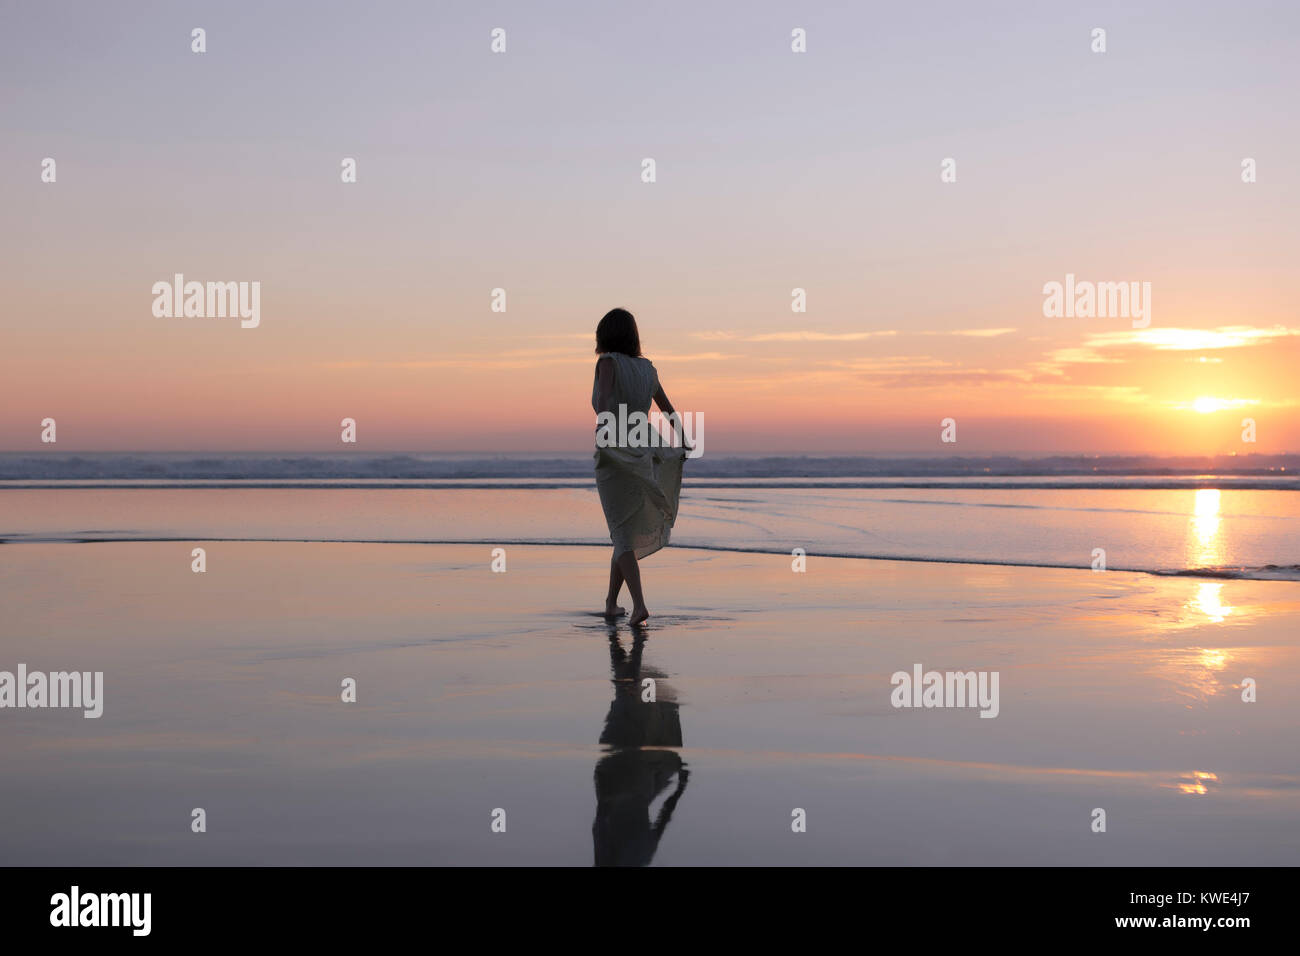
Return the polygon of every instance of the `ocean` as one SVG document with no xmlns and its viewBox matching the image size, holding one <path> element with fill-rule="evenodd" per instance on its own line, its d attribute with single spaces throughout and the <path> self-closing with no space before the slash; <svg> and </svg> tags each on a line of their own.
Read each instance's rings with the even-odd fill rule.
<svg viewBox="0 0 1300 956">
<path fill-rule="evenodd" d="M 920 561 L 1117 570 L 1230 578 L 1300 580 L 1300 455 L 1205 459 L 1082 458 L 870 458 L 789 456 L 710 458 L 688 461 L 673 545 L 701 549 Z M 543 456 L 498 458 L 470 455 L 5 455 L 0 461 L 0 541 L 209 540 L 598 545 L 608 541 L 587 458 Z"/>
</svg>

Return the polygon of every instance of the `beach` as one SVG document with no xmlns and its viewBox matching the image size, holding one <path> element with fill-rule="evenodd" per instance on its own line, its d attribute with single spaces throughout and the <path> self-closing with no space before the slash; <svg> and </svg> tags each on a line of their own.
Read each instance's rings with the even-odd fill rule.
<svg viewBox="0 0 1300 956">
<path fill-rule="evenodd" d="M 1286 927 L 1287 870 L 1300 864 L 1300 326 L 1296 305 L 1298 123 L 1300 3 L 1156 3 L 698 4 L 204 4 L 187 17 L 160 3 L 117 4 L 16 4 L 1 33 L 6 283 L 0 426 L 0 854 L 5 938 L 70 929 L 183 942 L 288 936 L 296 948 L 405 942 L 443 908 L 475 926 L 515 867 L 878 867 L 867 912 L 967 946 L 977 932 L 1007 942 L 1170 929 L 1199 933 Z M 463 867 L 430 907 L 422 867 Z"/>
<path fill-rule="evenodd" d="M 506 571 L 495 571 L 488 544 L 179 540 L 31 541 L 0 545 L 3 669 L 103 671 L 103 716 L 90 720 L 74 709 L 10 709 L 0 743 L 4 774 L 0 858 L 13 865 L 590 864 L 600 856 L 657 864 L 1292 865 L 1300 854 L 1300 776 L 1293 739 L 1300 712 L 1300 583 L 1107 571 L 825 557 L 810 551 L 802 573 L 788 554 L 671 547 L 644 563 L 652 618 L 641 639 L 597 616 L 610 552 L 577 544 L 503 544 Z M 891 674 L 923 670 L 997 672 L 1000 703 L 993 720 L 971 707 L 895 708 Z M 1257 681 L 1258 701 L 1242 701 L 1244 679 Z M 192 549 L 205 548 L 206 571 L 192 571 Z M 205 810 L 206 832 L 192 832 L 193 809 Z M 1093 832 L 1094 809 L 1105 809 L 1106 832 Z M 342 700 L 347 679 L 355 680 L 356 702 Z M 802 809 L 807 832 L 791 829 Z"/>
</svg>

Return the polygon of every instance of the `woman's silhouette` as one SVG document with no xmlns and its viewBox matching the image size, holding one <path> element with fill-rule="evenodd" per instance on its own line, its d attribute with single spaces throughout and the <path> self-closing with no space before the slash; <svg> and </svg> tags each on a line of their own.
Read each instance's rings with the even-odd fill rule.
<svg viewBox="0 0 1300 956">
<path fill-rule="evenodd" d="M 649 426 L 638 432 L 631 417 L 638 413 L 648 416 L 652 399 L 666 417 L 675 414 L 651 362 L 642 357 L 636 321 L 630 312 L 617 307 L 601 318 L 596 331 L 597 360 L 591 404 L 598 415 L 595 473 L 599 494 L 613 545 L 605 615 L 612 618 L 625 612 L 616 602 L 624 581 L 634 602 L 629 624 L 640 625 L 649 617 L 642 590 L 638 560 L 666 546 L 676 516 L 685 448 L 669 447 L 652 439 L 661 433 Z"/>
</svg>

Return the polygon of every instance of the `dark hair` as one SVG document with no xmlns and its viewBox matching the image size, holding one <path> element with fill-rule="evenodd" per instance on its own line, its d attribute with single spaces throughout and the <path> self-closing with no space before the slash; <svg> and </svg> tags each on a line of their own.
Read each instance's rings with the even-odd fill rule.
<svg viewBox="0 0 1300 956">
<path fill-rule="evenodd" d="M 616 352 L 635 357 L 641 356 L 641 351 L 637 326 L 634 316 L 628 310 L 616 308 L 609 311 L 600 321 L 596 330 L 596 353 Z"/>
</svg>

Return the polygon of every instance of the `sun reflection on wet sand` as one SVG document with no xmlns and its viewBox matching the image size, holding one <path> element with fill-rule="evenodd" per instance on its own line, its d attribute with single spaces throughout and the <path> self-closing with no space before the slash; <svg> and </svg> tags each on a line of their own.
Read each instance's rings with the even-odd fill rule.
<svg viewBox="0 0 1300 956">
<path fill-rule="evenodd" d="M 1196 593 L 1190 602 L 1184 605 L 1185 609 L 1199 612 L 1207 617 L 1212 623 L 1221 623 L 1234 612 L 1235 608 L 1224 601 L 1222 595 L 1223 583 L 1205 582 L 1198 584 Z"/>
<path fill-rule="evenodd" d="M 1223 670 L 1226 666 L 1228 659 L 1228 655 L 1223 650 L 1205 649 L 1200 649 L 1199 664 L 1207 670 Z"/>
<path fill-rule="evenodd" d="M 1262 605 L 1228 599 L 1244 592 L 1232 582 L 1189 580 L 1185 578 L 1172 586 L 1167 598 L 1162 601 L 1167 612 L 1160 614 L 1154 624 L 1149 620 L 1145 623 L 1146 639 L 1163 641 L 1170 635 L 1166 632 L 1178 632 L 1194 628 L 1226 624 L 1230 626 L 1244 625 L 1257 619 L 1266 610 Z"/>
<path fill-rule="evenodd" d="M 1225 650 L 1190 647 L 1176 650 L 1160 659 L 1150 671 L 1177 686 L 1177 695 L 1203 703 L 1218 695 L 1225 687 L 1223 672 L 1232 659 Z"/>
<path fill-rule="evenodd" d="M 1233 685 L 1224 675 L 1229 667 L 1242 667 L 1250 658 L 1258 659 L 1259 650 L 1231 646 L 1205 646 L 1219 643 L 1222 633 L 1216 629 L 1227 622 L 1229 626 L 1242 625 L 1258 617 L 1262 608 L 1252 604 L 1232 604 L 1224 594 L 1225 586 L 1232 594 L 1232 586 L 1220 581 L 1203 581 L 1190 584 L 1173 606 L 1179 610 L 1162 620 L 1151 635 L 1163 645 L 1157 650 L 1153 649 L 1151 662 L 1146 671 L 1174 684 L 1177 694 L 1191 702 L 1204 703 Z M 1192 634 L 1198 628 L 1205 629 L 1203 634 Z M 1185 638 L 1179 639 L 1178 632 L 1188 632 Z M 1179 643 L 1169 647 L 1170 638 Z"/>
<path fill-rule="evenodd" d="M 1182 793 L 1195 796 L 1207 795 L 1211 787 L 1217 786 L 1219 779 L 1216 773 L 1201 771 L 1193 771 L 1189 773 L 1180 775 L 1180 779 L 1177 783 L 1165 785 L 1175 788 Z"/>
</svg>

